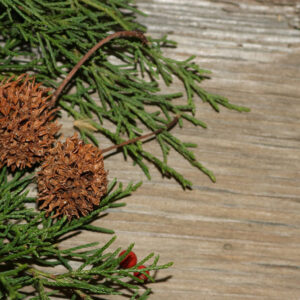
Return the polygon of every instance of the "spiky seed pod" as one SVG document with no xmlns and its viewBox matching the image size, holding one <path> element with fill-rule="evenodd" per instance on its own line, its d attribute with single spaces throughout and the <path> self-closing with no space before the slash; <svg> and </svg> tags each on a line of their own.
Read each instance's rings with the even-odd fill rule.
<svg viewBox="0 0 300 300">
<path fill-rule="evenodd" d="M 55 137 L 60 127 L 56 122 L 49 122 L 55 118 L 55 109 L 49 108 L 49 88 L 42 88 L 40 84 L 35 84 L 35 79 L 23 74 L 14 80 L 14 76 L 8 79 L 4 79 L 0 84 L 0 169 L 6 164 L 13 171 L 17 168 L 22 169 L 26 167 L 31 167 L 35 164 L 41 162 L 55 141 Z"/>
<path fill-rule="evenodd" d="M 104 169 L 103 155 L 100 149 L 90 144 L 85 144 L 75 135 L 69 139 L 68 137 L 64 143 L 58 141 L 55 147 L 51 149 L 50 153 L 42 165 L 37 178 L 39 196 L 37 200 L 40 208 L 47 210 L 47 215 L 54 211 L 53 218 L 65 215 L 70 221 L 73 216 L 79 217 L 87 215 L 96 206 L 100 204 L 100 199 L 107 191 L 107 173 Z"/>
</svg>

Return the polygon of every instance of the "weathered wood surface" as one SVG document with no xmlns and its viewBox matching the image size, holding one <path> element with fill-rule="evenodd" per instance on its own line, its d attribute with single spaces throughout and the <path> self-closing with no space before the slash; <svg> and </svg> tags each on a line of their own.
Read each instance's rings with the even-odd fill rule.
<svg viewBox="0 0 300 300">
<path fill-rule="evenodd" d="M 300 32 L 290 25 L 297 23 L 297 1 L 263 1 L 137 0 L 137 6 L 149 15 L 148 19 L 141 16 L 140 21 L 148 26 L 150 32 L 154 37 L 167 34 L 179 43 L 178 48 L 164 51 L 169 56 L 182 60 L 195 53 L 197 62 L 203 67 L 213 71 L 212 79 L 202 85 L 209 90 L 229 97 L 232 102 L 250 107 L 251 113 L 239 113 L 224 109 L 218 114 L 199 100 L 197 116 L 208 124 L 208 129 L 204 130 L 188 124 L 182 129 L 174 128 L 176 135 L 184 140 L 197 143 L 199 147 L 195 151 L 198 158 L 216 174 L 217 184 L 211 183 L 208 178 L 172 153 L 169 163 L 194 182 L 194 190 L 184 192 L 175 181 L 162 178 L 156 170 L 152 167 L 152 181 L 147 181 L 140 170 L 123 161 L 121 153 L 105 160 L 111 178 L 116 177 L 124 182 L 144 180 L 143 186 L 127 200 L 127 207 L 112 211 L 96 224 L 114 229 L 119 237 L 115 245 L 125 247 L 135 241 L 135 251 L 140 259 L 152 251 L 160 254 L 162 264 L 174 260 L 174 268 L 156 273 L 159 283 L 149 284 L 154 290 L 153 299 L 300 299 L 300 88 Z M 110 236 L 89 233 L 85 233 L 70 241 L 68 245 L 94 241 L 105 242 Z M 160 151 L 154 141 L 146 146 L 159 155 Z M 176 81 L 170 91 L 183 89 Z M 71 130 L 71 124 L 66 122 L 65 130 Z M 103 299 L 119 299 L 117 296 Z"/>
</svg>

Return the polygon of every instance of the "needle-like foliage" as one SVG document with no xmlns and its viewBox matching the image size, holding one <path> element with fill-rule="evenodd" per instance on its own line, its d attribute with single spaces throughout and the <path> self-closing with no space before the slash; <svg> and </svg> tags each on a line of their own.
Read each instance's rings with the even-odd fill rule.
<svg viewBox="0 0 300 300">
<path fill-rule="evenodd" d="M 200 69 L 193 61 L 193 57 L 183 61 L 179 61 L 165 57 L 161 49 L 166 46 L 173 48 L 176 44 L 165 37 L 156 40 L 149 37 L 150 45 L 145 45 L 135 38 L 113 40 L 98 51 L 79 71 L 68 86 L 69 90 L 75 87 L 75 92 L 64 93 L 58 100 L 57 104 L 65 110 L 77 120 L 88 119 L 91 126 L 111 139 L 113 143 L 117 144 L 129 138 L 133 138 L 142 134 L 142 125 L 150 131 L 154 131 L 172 120 L 174 115 L 180 115 L 179 123 L 181 127 L 183 118 L 197 126 L 206 127 L 204 123 L 194 117 L 196 106 L 194 100 L 196 95 L 209 104 L 218 112 L 220 105 L 243 112 L 248 109 L 230 104 L 226 98 L 207 92 L 198 85 L 207 77 L 207 71 Z M 135 22 L 135 14 L 142 14 L 129 0 L 69 0 L 65 1 L 33 0 L 0 0 L 0 30 L 1 34 L 0 61 L 0 77 L 18 73 L 31 72 L 46 86 L 57 87 L 59 83 L 88 50 L 111 32 L 122 30 L 146 30 L 143 26 Z M 142 169 L 150 179 L 150 176 L 145 159 L 156 165 L 163 175 L 174 177 L 183 187 L 189 187 L 192 183 L 170 166 L 167 161 L 168 152 L 173 149 L 189 161 L 191 165 L 201 170 L 214 181 L 214 175 L 198 161 L 190 147 L 195 145 L 184 143 L 169 132 L 161 132 L 156 138 L 162 150 L 163 160 L 144 150 L 141 143 L 128 145 L 122 148 L 125 157 L 130 156 Z M 161 77 L 167 85 L 171 85 L 174 76 L 178 77 L 184 85 L 187 94 L 161 94 L 157 81 Z M 87 143 L 89 139 L 97 145 L 97 140 L 91 131 L 80 128 L 81 136 Z M 176 104 L 172 100 L 184 96 L 186 103 Z M 111 122 L 115 125 L 112 130 Z"/>
<path fill-rule="evenodd" d="M 165 57 L 162 51 L 163 47 L 175 47 L 176 43 L 165 37 L 154 39 L 147 36 L 149 43 L 142 43 L 137 37 L 128 37 L 112 40 L 98 50 L 78 71 L 57 99 L 56 106 L 62 108 L 72 116 L 84 142 L 99 145 L 93 132 L 102 133 L 115 144 L 142 136 L 144 130 L 157 133 L 155 137 L 162 151 L 162 159 L 145 150 L 141 142 L 126 145 L 122 148 L 125 158 L 129 157 L 140 166 L 146 175 L 150 178 L 147 162 L 153 163 L 166 176 L 173 177 L 185 188 L 193 184 L 168 164 L 167 158 L 171 149 L 175 150 L 193 166 L 205 173 L 215 182 L 214 175 L 199 162 L 191 149 L 195 144 L 182 142 L 169 130 L 160 130 L 178 118 L 181 127 L 184 120 L 206 129 L 206 124 L 195 117 L 196 104 L 195 97 L 199 97 L 218 112 L 220 106 L 239 111 L 247 111 L 246 108 L 230 104 L 226 98 L 206 92 L 200 85 L 209 72 L 196 65 L 191 57 L 184 61 L 179 61 Z M 123 294 L 132 299 L 147 299 L 151 289 L 141 290 L 141 280 L 133 276 L 134 272 L 140 272 L 150 280 L 155 281 L 147 272 L 168 267 L 172 264 L 158 265 L 158 256 L 145 268 L 137 269 L 155 255 L 150 254 L 130 269 L 120 269 L 120 262 L 131 250 L 133 245 L 129 246 L 125 254 L 119 258 L 120 249 L 110 250 L 114 237 L 100 247 L 95 243 L 80 245 L 67 249 L 61 247 L 62 241 L 86 230 L 104 233 L 115 233 L 110 229 L 98 227 L 91 224 L 104 211 L 125 205 L 116 201 L 126 197 L 141 184 L 130 184 L 125 188 L 115 180 L 108 185 L 107 192 L 93 212 L 81 218 L 69 220 L 65 217 L 54 219 L 29 207 L 36 199 L 28 197 L 27 186 L 37 178 L 26 177 L 20 171 L 11 176 L 4 166 L 0 172 L 0 299 L 50 299 L 54 297 L 69 299 L 98 299 L 97 295 Z M 112 33 L 125 30 L 147 30 L 135 20 L 136 14 L 142 14 L 130 0 L 0 0 L 0 80 L 25 73 L 33 74 L 37 81 L 55 90 L 70 71 L 95 44 Z M 168 87 L 175 77 L 185 86 L 185 93 L 163 94 L 158 83 L 161 78 Z"/>
<path fill-rule="evenodd" d="M 110 246 L 114 242 L 115 236 L 101 247 L 96 247 L 98 243 L 86 244 L 67 249 L 61 249 L 58 244 L 68 236 L 73 236 L 84 230 L 88 230 L 105 233 L 113 233 L 112 230 L 95 226 L 90 224 L 101 213 L 108 209 L 123 206 L 125 203 L 115 203 L 119 199 L 125 197 L 135 190 L 139 184 L 135 185 L 130 184 L 125 189 L 114 180 L 110 185 L 108 194 L 103 198 L 99 207 L 88 216 L 68 222 L 66 217 L 57 220 L 46 218 L 44 212 L 38 212 L 32 208 L 28 208 L 28 203 L 35 202 L 34 198 L 28 197 L 28 193 L 25 189 L 33 178 L 22 176 L 22 173 L 16 173 L 12 179 L 8 180 L 6 168 L 3 168 L 0 174 L 0 299 L 24 299 L 29 296 L 33 299 L 47 299 L 51 296 L 60 296 L 69 299 L 92 299 L 92 295 L 119 294 L 131 294 L 133 300 L 139 298 L 143 292 L 139 292 L 141 287 L 140 280 L 133 276 L 134 272 L 138 271 L 138 267 L 151 259 L 155 255 L 152 253 L 133 267 L 128 269 L 122 269 L 118 266 L 123 257 L 119 257 L 120 248 L 111 251 Z M 143 272 L 147 270 L 157 270 L 166 268 L 172 264 L 158 265 L 158 256 L 154 259 Z M 132 249 L 134 245 L 130 245 L 125 255 Z M 155 280 L 149 276 L 149 280 Z M 60 266 L 59 270 L 54 268 Z"/>
</svg>

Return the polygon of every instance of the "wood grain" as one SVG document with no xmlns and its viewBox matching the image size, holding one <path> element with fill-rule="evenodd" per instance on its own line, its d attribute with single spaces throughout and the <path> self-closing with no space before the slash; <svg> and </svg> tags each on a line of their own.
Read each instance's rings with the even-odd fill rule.
<svg viewBox="0 0 300 300">
<path fill-rule="evenodd" d="M 150 285 L 154 292 L 150 299 L 300 299 L 300 156 L 299 152 L 300 140 L 300 31 L 293 28 L 290 24 L 297 20 L 297 1 L 264 1 L 138 0 L 136 5 L 150 16 L 139 18 L 140 22 L 147 25 L 151 36 L 161 36 L 168 33 L 170 38 L 178 42 L 178 49 L 165 49 L 165 55 L 178 59 L 185 59 L 190 55 L 196 55 L 196 62 L 202 67 L 213 71 L 211 79 L 204 82 L 203 87 L 211 91 L 228 97 L 234 103 L 251 107 L 251 113 L 239 113 L 222 109 L 218 114 L 199 99 L 197 106 L 197 116 L 208 124 L 206 131 L 186 123 L 184 129 L 174 128 L 176 136 L 199 145 L 195 152 L 200 161 L 216 174 L 217 184 L 211 183 L 208 178 L 172 152 L 169 163 L 194 182 L 193 190 L 183 191 L 175 181 L 164 178 L 151 166 L 152 181 L 147 181 L 140 170 L 123 161 L 122 155 L 113 155 L 105 161 L 111 178 L 116 177 L 124 182 L 144 180 L 143 186 L 127 200 L 127 206 L 118 210 L 113 210 L 96 224 L 114 229 L 118 237 L 115 246 L 127 247 L 130 243 L 135 242 L 135 251 L 140 259 L 152 251 L 160 254 L 162 264 L 174 260 L 174 268 L 156 273 L 158 282 Z M 85 233 L 67 242 L 66 246 L 94 241 L 105 242 L 111 237 L 92 233 Z M 159 147 L 152 141 L 145 147 L 160 156 Z M 168 91 L 183 90 L 182 85 L 177 80 Z M 66 119 L 65 130 L 73 130 Z M 120 299 L 117 297 L 108 297 L 104 299 Z"/>
</svg>

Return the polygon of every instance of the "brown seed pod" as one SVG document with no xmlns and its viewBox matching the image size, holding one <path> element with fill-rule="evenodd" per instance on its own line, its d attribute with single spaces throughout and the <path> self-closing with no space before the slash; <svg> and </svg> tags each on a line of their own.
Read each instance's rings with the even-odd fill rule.
<svg viewBox="0 0 300 300">
<path fill-rule="evenodd" d="M 49 108 L 49 101 L 50 97 L 48 94 L 50 89 L 41 87 L 40 84 L 36 84 L 34 79 L 25 74 L 15 78 L 4 79 L 0 84 L 0 169 L 6 164 L 13 171 L 17 168 L 22 169 L 26 167 L 30 167 L 42 161 L 55 141 L 55 137 L 60 127 L 56 122 L 49 122 L 55 118 L 55 113 L 57 109 Z"/>
<path fill-rule="evenodd" d="M 104 169 L 103 153 L 118 149 L 127 145 L 150 137 L 170 128 L 175 125 L 178 120 L 178 115 L 167 126 L 150 133 L 125 141 L 122 143 L 106 148 L 102 150 L 90 144 L 86 144 L 78 138 L 76 133 L 72 138 L 67 138 L 63 144 L 59 141 L 50 151 L 42 165 L 37 177 L 38 191 L 39 195 L 37 201 L 39 208 L 47 210 L 47 216 L 53 211 L 56 211 L 52 218 L 66 215 L 70 221 L 75 215 L 78 218 L 86 215 L 93 210 L 94 206 L 98 206 L 102 197 L 107 191 L 107 173 Z"/>
<path fill-rule="evenodd" d="M 178 118 L 177 116 L 167 126 L 147 134 L 101 150 L 92 145 L 84 144 L 76 135 L 71 138 L 67 138 L 64 143 L 58 142 L 46 157 L 37 176 L 38 189 L 39 195 L 37 201 L 40 209 L 45 209 L 48 215 L 54 211 L 53 218 L 61 216 L 67 216 L 70 221 L 74 216 L 78 218 L 86 215 L 93 210 L 95 206 L 99 205 L 100 200 L 107 190 L 107 173 L 104 169 L 103 157 L 103 153 L 113 150 L 152 136 L 170 128 L 177 122 Z M 147 44 L 147 39 L 142 33 L 134 31 L 121 31 L 110 35 L 105 38 L 88 51 L 73 68 L 53 94 L 49 106 L 53 106 L 64 88 L 85 61 L 89 59 L 92 54 L 104 44 L 115 38 L 124 37 L 135 37 Z"/>
<path fill-rule="evenodd" d="M 107 192 L 107 173 L 104 169 L 103 158 L 102 153 L 119 147 L 129 143 L 128 142 L 102 150 L 90 145 L 85 145 L 76 135 L 71 138 L 67 138 L 64 144 L 59 141 L 46 158 L 37 177 L 38 189 L 39 195 L 37 201 L 40 209 L 46 209 L 48 215 L 53 211 L 55 211 L 53 218 L 64 215 L 70 220 L 74 216 L 78 217 L 87 215 L 95 206 L 99 205 L 101 197 Z M 104 44 L 115 38 L 126 37 L 131 37 L 138 38 L 147 44 L 147 39 L 141 32 L 133 31 L 122 31 L 111 34 L 99 42 L 86 53 L 68 74 L 57 89 L 53 94 L 48 107 L 54 106 L 56 101 L 65 87 L 84 62 L 90 58 L 92 54 Z M 141 137 L 131 142 L 144 138 Z"/>
<path fill-rule="evenodd" d="M 78 217 L 87 215 L 95 206 L 99 205 L 101 197 L 107 192 L 107 173 L 104 169 L 102 151 L 96 147 L 90 144 L 84 144 L 82 140 L 78 139 L 77 134 L 72 137 L 66 139 L 65 143 L 58 142 L 44 161 L 38 174 L 37 180 L 39 196 L 37 200 L 40 209 L 47 209 L 47 215 L 54 211 L 53 218 L 65 215 L 70 220 L 74 216 Z"/>
</svg>

